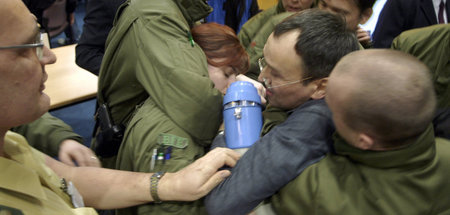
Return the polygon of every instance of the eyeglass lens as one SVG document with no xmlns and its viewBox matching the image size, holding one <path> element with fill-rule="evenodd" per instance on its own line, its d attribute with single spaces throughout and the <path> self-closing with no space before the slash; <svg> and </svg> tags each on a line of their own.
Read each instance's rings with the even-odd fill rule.
<svg viewBox="0 0 450 215">
<path fill-rule="evenodd" d="M 260 71 L 261 73 L 267 65 L 265 60 L 263 56 L 262 58 L 260 58 L 258 59 L 258 63 Z"/>
<path fill-rule="evenodd" d="M 41 60 L 43 57 L 43 46 L 37 46 L 36 49 L 36 54 L 39 60 Z M 35 43 L 38 44 L 43 44 L 43 35 L 42 33 L 38 33 L 36 37 L 36 39 Z"/>
</svg>

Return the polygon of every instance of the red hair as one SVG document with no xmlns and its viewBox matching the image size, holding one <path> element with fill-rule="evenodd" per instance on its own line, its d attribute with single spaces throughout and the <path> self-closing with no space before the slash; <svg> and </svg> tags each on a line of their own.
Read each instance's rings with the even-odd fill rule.
<svg viewBox="0 0 450 215">
<path fill-rule="evenodd" d="M 191 32 L 194 40 L 202 49 L 206 55 L 208 64 L 216 67 L 227 66 L 231 66 L 239 75 L 247 72 L 249 65 L 249 58 L 246 52 L 242 46 L 233 29 L 227 26 L 212 22 L 213 23 L 206 23 L 195 26 L 191 29 Z"/>
</svg>

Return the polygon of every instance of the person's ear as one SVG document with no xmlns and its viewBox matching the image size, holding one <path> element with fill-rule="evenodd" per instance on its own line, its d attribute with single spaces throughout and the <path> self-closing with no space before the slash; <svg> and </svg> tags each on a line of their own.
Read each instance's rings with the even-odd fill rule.
<svg viewBox="0 0 450 215">
<path fill-rule="evenodd" d="M 315 90 L 311 96 L 312 99 L 316 99 L 315 100 L 324 98 L 326 94 L 326 89 L 328 80 L 328 76 L 327 78 L 323 78 L 315 81 L 312 83 L 315 84 Z"/>
<path fill-rule="evenodd" d="M 374 144 L 374 139 L 368 135 L 364 133 L 360 133 L 358 134 L 357 147 L 363 150 L 369 150 L 373 148 Z"/>
<path fill-rule="evenodd" d="M 372 8 L 368 8 L 366 9 L 362 12 L 360 16 L 360 20 L 359 24 L 365 24 L 371 16 L 373 12 Z"/>
</svg>

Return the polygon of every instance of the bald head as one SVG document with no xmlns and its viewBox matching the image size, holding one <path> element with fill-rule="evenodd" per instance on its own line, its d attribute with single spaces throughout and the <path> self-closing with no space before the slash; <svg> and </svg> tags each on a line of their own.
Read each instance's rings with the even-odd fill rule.
<svg viewBox="0 0 450 215">
<path fill-rule="evenodd" d="M 413 57 L 401 52 L 389 50 L 365 50 L 352 53 L 344 57 L 336 66 L 330 76 L 328 88 L 328 101 L 333 113 L 340 115 L 344 124 L 354 131 L 366 133 L 382 144 L 398 144 L 407 139 L 422 133 L 430 123 L 435 110 L 436 100 L 428 68 L 422 63 Z"/>
</svg>

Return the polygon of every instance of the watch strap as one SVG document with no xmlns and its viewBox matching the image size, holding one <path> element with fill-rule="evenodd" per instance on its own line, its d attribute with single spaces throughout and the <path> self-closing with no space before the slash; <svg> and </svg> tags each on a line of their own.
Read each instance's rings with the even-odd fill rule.
<svg viewBox="0 0 450 215">
<path fill-rule="evenodd" d="M 164 176 L 165 172 L 155 172 L 150 178 L 150 193 L 154 201 L 154 203 L 162 203 L 161 199 L 159 197 L 157 192 L 159 180 Z"/>
</svg>

